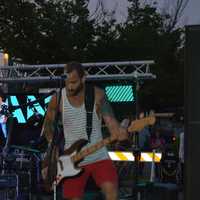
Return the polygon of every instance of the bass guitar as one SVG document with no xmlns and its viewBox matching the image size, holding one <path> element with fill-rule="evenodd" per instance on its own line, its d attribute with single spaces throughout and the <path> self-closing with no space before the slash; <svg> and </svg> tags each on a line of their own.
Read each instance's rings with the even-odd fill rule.
<svg viewBox="0 0 200 200">
<path fill-rule="evenodd" d="M 85 157 L 95 152 L 99 149 L 103 147 L 116 141 L 117 141 L 117 137 L 111 136 L 107 138 L 100 141 L 95 144 L 94 144 L 89 147 L 82 150 L 80 149 L 88 143 L 88 141 L 84 139 L 81 139 L 72 144 L 70 148 L 66 149 L 63 154 L 63 155 L 59 156 L 57 160 L 57 171 L 56 176 L 54 181 L 55 183 L 54 184 L 58 185 L 64 178 L 69 178 L 77 176 L 81 174 L 82 170 L 78 165 Z M 150 116 L 144 118 L 132 121 L 129 127 L 128 126 L 128 131 L 129 133 L 142 130 L 145 126 L 149 125 L 153 125 L 155 122 L 155 118 L 154 116 Z M 46 174 L 45 172 L 47 172 L 48 166 L 44 164 L 43 166 L 42 173 L 44 179 Z M 54 187 L 52 182 L 51 188 L 50 190 Z"/>
</svg>

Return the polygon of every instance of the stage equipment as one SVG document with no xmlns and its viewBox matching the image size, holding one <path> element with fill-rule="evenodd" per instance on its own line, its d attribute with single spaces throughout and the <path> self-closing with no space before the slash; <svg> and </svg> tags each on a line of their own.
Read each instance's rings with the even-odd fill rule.
<svg viewBox="0 0 200 200">
<path fill-rule="evenodd" d="M 184 105 L 185 113 L 184 121 L 185 123 L 184 135 L 185 143 L 185 161 L 184 186 L 184 190 L 185 194 L 184 196 L 185 200 L 196 200 L 199 195 L 199 185 L 200 175 L 199 171 L 200 167 L 200 162 L 198 158 L 199 157 L 200 147 L 199 143 L 200 139 L 200 92 L 199 88 L 200 82 L 200 39 L 199 34 L 200 36 L 200 25 L 196 25 L 192 26 L 187 26 L 186 29 L 185 57 L 185 107 Z"/>
</svg>

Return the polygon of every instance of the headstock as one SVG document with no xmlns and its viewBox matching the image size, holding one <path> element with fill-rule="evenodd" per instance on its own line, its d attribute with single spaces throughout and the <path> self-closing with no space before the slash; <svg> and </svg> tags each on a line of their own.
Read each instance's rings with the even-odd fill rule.
<svg viewBox="0 0 200 200">
<path fill-rule="evenodd" d="M 145 126 L 149 125 L 153 125 L 156 121 L 156 119 L 154 115 L 152 115 L 141 119 L 133 120 L 128 128 L 128 131 L 131 132 L 138 131 L 142 130 Z"/>
</svg>

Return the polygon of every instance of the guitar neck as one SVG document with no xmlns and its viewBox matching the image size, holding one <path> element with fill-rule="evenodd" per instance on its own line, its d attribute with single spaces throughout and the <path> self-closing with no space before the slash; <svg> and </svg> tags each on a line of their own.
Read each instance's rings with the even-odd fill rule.
<svg viewBox="0 0 200 200">
<path fill-rule="evenodd" d="M 93 153 L 104 146 L 105 146 L 115 141 L 116 141 L 116 136 L 111 136 L 96 143 L 76 154 L 71 157 L 72 161 L 75 162 L 79 161 L 85 157 Z M 147 125 L 151 125 L 155 123 L 155 117 L 151 116 L 145 118 L 136 120 L 131 122 L 131 124 L 128 128 L 128 132 L 132 132 L 141 130 Z"/>
<path fill-rule="evenodd" d="M 107 145 L 112 143 L 112 142 L 116 141 L 116 137 L 112 136 L 110 137 L 109 137 L 100 141 L 95 144 L 94 144 L 87 148 L 83 150 L 71 157 L 72 161 L 75 162 L 79 161 L 89 155 L 95 152 L 101 148 Z"/>
</svg>

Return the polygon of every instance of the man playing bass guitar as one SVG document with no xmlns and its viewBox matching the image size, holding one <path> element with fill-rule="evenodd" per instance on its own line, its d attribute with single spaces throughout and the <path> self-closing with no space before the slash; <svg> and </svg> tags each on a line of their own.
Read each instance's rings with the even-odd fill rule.
<svg viewBox="0 0 200 200">
<path fill-rule="evenodd" d="M 67 76 L 65 80 L 65 87 L 62 89 L 61 102 L 59 107 L 62 118 L 62 122 L 64 135 L 64 149 L 66 150 L 77 141 L 81 139 L 85 139 L 89 141 L 86 147 L 89 147 L 102 139 L 102 133 L 101 128 L 103 119 L 111 135 L 114 139 L 119 141 L 126 140 L 128 136 L 126 129 L 122 128 L 114 116 L 111 106 L 110 106 L 103 90 L 97 87 L 94 87 L 94 106 L 92 114 L 92 130 L 90 136 L 87 133 L 86 122 L 87 120 L 85 104 L 85 90 L 86 86 L 85 81 L 86 75 L 83 66 L 77 62 L 72 62 L 65 65 L 65 72 Z M 78 166 L 85 170 L 78 176 L 68 178 L 62 180 L 63 188 L 63 195 L 65 199 L 76 200 L 80 200 L 83 196 L 85 187 L 89 176 L 92 176 L 98 187 L 100 187 L 107 200 L 117 200 L 118 183 L 118 179 L 115 167 L 109 157 L 106 147 L 103 147 L 93 153 L 88 155 L 80 162 Z M 53 96 L 48 106 L 48 107 L 43 126 L 42 133 L 50 144 L 52 141 L 53 124 L 57 107 L 57 97 Z M 61 166 L 63 169 L 65 166 Z"/>
</svg>

